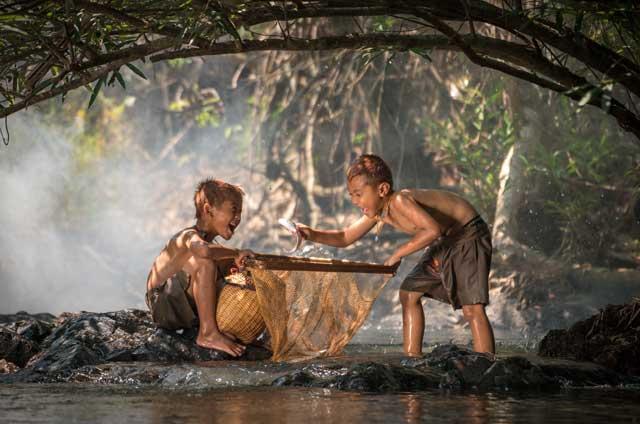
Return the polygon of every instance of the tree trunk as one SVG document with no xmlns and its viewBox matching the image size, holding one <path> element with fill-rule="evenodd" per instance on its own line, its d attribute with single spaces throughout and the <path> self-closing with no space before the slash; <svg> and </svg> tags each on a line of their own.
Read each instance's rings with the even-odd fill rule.
<svg viewBox="0 0 640 424">
<path fill-rule="evenodd" d="M 538 101 L 523 101 L 524 96 L 529 100 L 534 96 L 526 96 L 528 90 L 522 90 L 517 81 L 508 81 L 506 87 L 514 118 L 514 126 L 520 129 L 513 145 L 509 150 L 503 162 L 499 176 L 500 186 L 497 198 L 492 238 L 495 251 L 504 257 L 508 257 L 518 253 L 522 254 L 529 250 L 517 240 L 518 226 L 517 215 L 524 202 L 525 188 L 529 182 L 525 176 L 525 166 L 521 157 L 528 157 L 535 146 L 542 138 L 543 123 Z"/>
</svg>

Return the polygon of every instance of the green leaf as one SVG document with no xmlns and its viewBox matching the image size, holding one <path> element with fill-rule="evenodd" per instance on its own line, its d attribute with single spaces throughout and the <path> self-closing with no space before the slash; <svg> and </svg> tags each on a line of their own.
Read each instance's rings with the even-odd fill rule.
<svg viewBox="0 0 640 424">
<path fill-rule="evenodd" d="M 425 49 L 413 48 L 408 49 L 415 54 L 423 58 L 429 62 L 433 62 L 431 57 L 429 55 L 427 50 Z"/>
<path fill-rule="evenodd" d="M 580 10 L 576 16 L 574 24 L 574 32 L 580 32 L 582 27 L 584 15 L 585 14 L 581 11 Z"/>
<path fill-rule="evenodd" d="M 88 109 L 92 106 L 96 99 L 98 94 L 99 94 L 101 88 L 104 83 L 106 76 L 102 76 L 95 85 L 87 108 Z"/>
<path fill-rule="evenodd" d="M 115 70 L 112 74 L 112 75 L 107 84 L 108 86 L 112 86 L 114 84 L 115 80 Z"/>
<path fill-rule="evenodd" d="M 563 16 L 562 12 L 559 10 L 557 11 L 556 12 L 556 17 L 555 15 L 556 21 L 556 25 L 558 29 L 562 29 L 564 25 Z"/>
<path fill-rule="evenodd" d="M 124 90 L 125 88 L 126 90 L 126 84 L 124 79 L 119 71 L 115 71 L 115 75 L 117 80 Z"/>
<path fill-rule="evenodd" d="M 147 80 L 147 78 L 145 74 L 138 68 L 134 65 L 130 63 L 127 63 L 126 65 L 130 70 L 143 79 Z"/>
</svg>

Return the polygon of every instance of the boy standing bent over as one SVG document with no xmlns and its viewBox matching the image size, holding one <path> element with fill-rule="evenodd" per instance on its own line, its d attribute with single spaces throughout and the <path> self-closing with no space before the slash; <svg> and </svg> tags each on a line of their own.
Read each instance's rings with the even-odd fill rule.
<svg viewBox="0 0 640 424">
<path fill-rule="evenodd" d="M 422 249 L 426 249 L 418 264 L 407 276 L 400 288 L 400 296 L 403 312 L 403 345 L 405 353 L 412 356 L 421 354 L 424 329 L 424 315 L 421 298 L 425 296 L 450 304 L 456 309 L 462 308 L 463 315 L 470 325 L 475 351 L 491 353 L 495 352 L 493 331 L 485 312 L 485 305 L 489 304 L 488 291 L 488 276 L 491 262 L 492 246 L 489 228 L 469 202 L 454 193 L 442 190 L 412 189 L 394 191 L 391 170 L 380 157 L 373 155 L 362 155 L 353 162 L 347 172 L 347 186 L 352 203 L 361 209 L 363 216 L 345 229 L 326 231 L 314 229 L 302 224 L 297 225 L 301 236 L 311 241 L 338 247 L 345 247 L 355 242 L 376 226 L 377 233 L 385 223 L 413 236 L 408 242 L 398 247 L 384 265 L 393 265 L 404 257 Z"/>
<path fill-rule="evenodd" d="M 170 239 L 155 260 L 148 277 L 146 300 L 155 323 L 160 327 L 168 329 L 187 328 L 194 326 L 199 318 L 199 327 L 196 343 L 202 347 L 224 351 L 233 356 L 240 356 L 245 350 L 244 346 L 234 341 L 219 330 L 215 316 L 217 296 L 223 277 L 221 266 L 234 262 L 241 269 L 245 258 L 254 254 L 250 251 L 226 248 L 214 241 L 215 236 L 220 236 L 226 240 L 230 240 L 241 220 L 243 191 L 238 187 L 215 179 L 207 179 L 198 184 L 194 197 L 196 213 L 196 225 L 181 230 Z"/>
</svg>

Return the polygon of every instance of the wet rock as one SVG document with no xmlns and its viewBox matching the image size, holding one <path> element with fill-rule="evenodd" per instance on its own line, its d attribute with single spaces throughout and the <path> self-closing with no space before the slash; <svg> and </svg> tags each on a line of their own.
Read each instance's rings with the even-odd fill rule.
<svg viewBox="0 0 640 424">
<path fill-rule="evenodd" d="M 24 367 L 30 359 L 32 357 L 41 350 L 40 344 L 51 332 L 54 327 L 54 316 L 49 314 L 40 314 L 30 315 L 25 312 L 18 312 L 17 314 L 7 315 L 0 315 L 0 358 L 3 358 L 20 367 Z"/>
<path fill-rule="evenodd" d="M 397 391 L 401 390 L 401 383 L 396 377 L 390 365 L 369 362 L 369 363 L 358 364 L 349 369 L 345 374 L 338 377 L 328 385 L 343 390 L 369 392 L 384 392 Z"/>
<path fill-rule="evenodd" d="M 0 325 L 5 325 L 14 323 L 22 321 L 29 321 L 36 320 L 44 322 L 53 324 L 56 319 L 54 315 L 48 313 L 44 313 L 30 314 L 24 311 L 20 311 L 15 314 L 0 314 Z"/>
<path fill-rule="evenodd" d="M 7 328 L 0 328 L 0 358 L 4 359 L 20 367 L 24 367 L 32 356 L 33 356 L 40 350 L 38 345 L 17 333 Z"/>
<path fill-rule="evenodd" d="M 47 327 L 40 323 L 20 324 L 18 330 L 32 338 L 31 340 L 7 328 L 0 328 L 0 346 L 5 346 L 0 357 L 24 367 L 12 380 L 30 382 L 65 381 L 72 376 L 74 371 L 84 366 L 121 361 L 156 361 L 160 362 L 205 361 L 229 359 L 229 355 L 218 351 L 201 348 L 194 343 L 197 330 L 193 329 L 180 332 L 157 329 L 151 320 L 148 312 L 132 309 L 106 313 L 90 313 L 68 314 L 61 318 L 61 323 L 46 336 L 39 346 L 36 341 L 41 339 L 47 332 Z M 250 347 L 242 359 L 266 359 L 271 355 L 264 349 Z"/>
<path fill-rule="evenodd" d="M 314 382 L 314 377 L 307 372 L 303 370 L 298 370 L 293 373 L 276 378 L 272 383 L 273 386 L 280 387 L 292 386 L 303 387 L 312 387 Z"/>
<path fill-rule="evenodd" d="M 544 363 L 538 364 L 540 368 L 546 376 L 554 382 L 557 387 L 583 387 L 606 386 L 617 386 L 625 384 L 637 384 L 640 380 L 632 377 L 625 376 L 605 367 L 590 363 L 583 363 L 579 364 L 567 362 L 562 363 Z"/>
<path fill-rule="evenodd" d="M 512 357 L 498 360 L 488 368 L 476 385 L 482 389 L 520 390 L 527 389 L 534 389 L 538 390 L 557 385 L 555 381 L 546 375 L 540 367 L 521 357 Z"/>
<path fill-rule="evenodd" d="M 577 322 L 567 330 L 551 330 L 539 344 L 539 355 L 545 357 L 563 358 L 584 361 L 590 361 L 628 375 L 640 375 L 640 299 L 636 299 L 629 304 L 623 305 L 610 305 L 603 309 L 597 314 L 585 320 Z"/>
<path fill-rule="evenodd" d="M 301 369 L 275 379 L 272 384 L 276 386 L 295 386 L 333 388 L 341 390 L 364 392 L 388 392 L 424 390 L 430 388 L 437 388 L 440 380 L 440 375 L 429 371 L 419 370 L 393 364 L 388 364 L 368 361 L 362 363 L 358 363 L 347 367 L 341 366 L 328 369 L 314 365 Z"/>
<path fill-rule="evenodd" d="M 336 378 L 329 386 L 344 390 L 372 392 L 407 391 L 415 391 L 439 387 L 439 378 L 435 374 L 400 366 L 375 363 L 365 363 L 353 366 L 348 372 L 343 375 Z"/>
<path fill-rule="evenodd" d="M 405 392 L 439 388 L 467 390 L 535 390 L 573 386 L 615 385 L 640 382 L 624 374 L 594 363 L 584 364 L 570 361 L 513 356 L 495 359 L 455 345 L 442 345 L 420 358 L 404 358 L 392 355 L 373 360 L 369 357 L 351 357 L 327 358 L 288 364 L 268 362 L 228 362 L 215 366 L 217 359 L 230 359 L 227 354 L 198 347 L 195 343 L 196 328 L 179 332 L 157 329 L 146 311 L 124 310 L 114 312 L 65 314 L 57 318 L 40 319 L 26 314 L 17 314 L 0 325 L 0 382 L 79 382 L 99 384 L 125 384 L 207 388 L 246 385 L 302 386 L 366 392 Z M 265 349 L 249 346 L 242 359 L 255 360 L 269 359 L 270 353 Z M 604 317 L 596 324 L 578 326 L 584 333 L 584 340 L 589 340 L 585 328 L 612 328 Z M 622 314 L 633 326 L 637 316 L 627 311 Z M 583 340 L 576 335 L 572 340 Z"/>
</svg>

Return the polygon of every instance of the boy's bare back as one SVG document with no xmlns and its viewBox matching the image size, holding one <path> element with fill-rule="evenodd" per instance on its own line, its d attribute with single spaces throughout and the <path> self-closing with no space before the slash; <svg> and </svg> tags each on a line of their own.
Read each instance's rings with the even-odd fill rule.
<svg viewBox="0 0 640 424">
<path fill-rule="evenodd" d="M 479 214 L 472 205 L 466 200 L 460 196 L 452 192 L 442 190 L 426 189 L 404 189 L 393 194 L 392 197 L 404 196 L 414 200 L 420 206 L 436 221 L 442 234 L 450 234 L 463 226 Z M 402 215 L 398 213 L 394 214 L 394 206 L 398 206 L 398 201 L 394 202 L 392 198 L 389 207 L 389 223 L 401 231 L 411 234 L 414 234 L 419 230 L 413 223 L 405 219 L 393 219 Z"/>
</svg>

